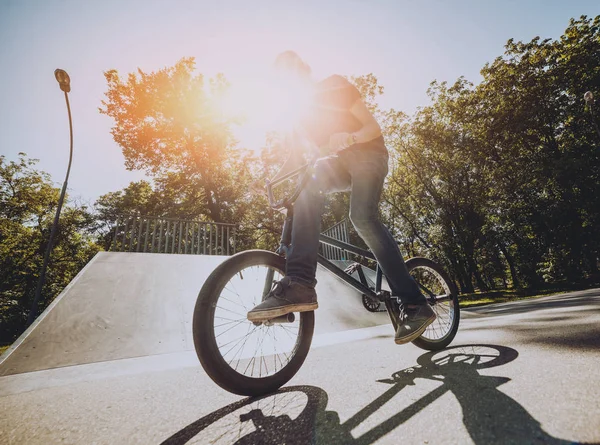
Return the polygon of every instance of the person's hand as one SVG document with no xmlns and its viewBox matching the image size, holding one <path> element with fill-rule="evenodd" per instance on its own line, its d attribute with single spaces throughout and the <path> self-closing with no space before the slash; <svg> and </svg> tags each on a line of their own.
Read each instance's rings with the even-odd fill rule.
<svg viewBox="0 0 600 445">
<path fill-rule="evenodd" d="M 348 133 L 336 133 L 331 136 L 329 142 L 329 149 L 334 153 L 341 150 L 345 149 L 349 147 L 354 143 L 354 139 L 352 134 Z"/>
</svg>

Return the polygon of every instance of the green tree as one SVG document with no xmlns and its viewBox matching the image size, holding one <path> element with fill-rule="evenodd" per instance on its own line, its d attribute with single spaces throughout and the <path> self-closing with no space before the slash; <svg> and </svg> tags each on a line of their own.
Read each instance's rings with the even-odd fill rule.
<svg viewBox="0 0 600 445">
<path fill-rule="evenodd" d="M 208 92 L 202 75 L 193 75 L 194 65 L 193 59 L 184 59 L 173 67 L 149 74 L 140 71 L 136 74 L 130 74 L 125 83 L 114 70 L 105 73 L 109 88 L 100 111 L 116 120 L 112 132 L 115 140 L 122 148 L 128 169 L 144 169 L 153 180 L 133 182 L 123 190 L 102 195 L 96 203 L 97 213 L 103 229 L 102 244 L 107 249 L 110 245 L 112 225 L 118 216 L 125 215 L 167 216 L 173 218 L 210 220 L 241 224 L 237 239 L 238 249 L 259 248 L 273 249 L 279 242 L 283 215 L 270 209 L 265 198 L 250 193 L 248 186 L 251 181 L 265 180 L 273 176 L 288 155 L 281 142 L 284 135 L 274 133 L 268 134 L 264 147 L 255 155 L 240 149 L 231 135 L 231 127 L 240 122 L 220 114 L 218 103 L 228 85 L 222 76 L 210 82 Z M 376 96 L 384 91 L 373 74 L 351 78 L 372 110 L 377 110 Z M 339 195 L 337 199 L 328 201 L 324 217 L 324 227 L 331 225 L 348 215 L 348 196 Z"/>
<path fill-rule="evenodd" d="M 528 43 L 508 41 L 505 54 L 482 68 L 483 81 L 475 87 L 461 78 L 453 85 L 434 82 L 430 90 L 431 105 L 423 108 L 410 118 L 393 111 L 384 114 L 389 147 L 394 151 L 394 166 L 386 193 L 389 211 L 401 220 L 397 224 L 405 234 L 405 248 L 434 256 L 445 263 L 465 292 L 509 284 L 539 287 L 546 281 L 564 280 L 575 282 L 597 274 L 598 237 L 593 229 L 598 221 L 598 143 L 582 103 L 583 91 L 597 89 L 600 84 L 600 67 L 597 62 L 600 53 L 599 18 L 571 20 L 564 35 L 556 41 L 535 39 Z"/>
<path fill-rule="evenodd" d="M 27 318 L 33 298 L 59 195 L 59 189 L 54 187 L 48 175 L 35 169 L 36 160 L 27 158 L 25 154 L 20 153 L 18 160 L 8 162 L 4 156 L 0 156 L 0 327 L 0 342 L 4 344 L 12 342 L 25 328 Z M 99 249 L 93 240 L 95 221 L 92 214 L 84 207 L 69 205 L 63 208 L 51 257 L 46 281 L 39 304 L 38 313 L 50 303 Z"/>
<path fill-rule="evenodd" d="M 142 210 L 167 211 L 173 217 L 191 218 L 204 217 L 216 222 L 235 222 L 239 213 L 238 205 L 243 202 L 244 186 L 249 180 L 249 154 L 237 147 L 231 133 L 231 127 L 236 121 L 219 111 L 218 102 L 229 86 L 222 74 L 208 81 L 200 74 L 194 74 L 195 63 L 192 57 L 180 61 L 173 67 L 150 73 L 139 71 L 128 75 L 126 80 L 120 78 L 116 70 L 110 70 L 105 73 L 108 87 L 100 112 L 109 116 L 114 120 L 112 135 L 124 154 L 126 168 L 146 171 L 153 179 L 156 198 L 160 198 L 164 203 L 155 202 L 156 207 Z M 104 198 L 105 202 L 116 197 Z"/>
<path fill-rule="evenodd" d="M 453 83 L 433 82 L 428 92 L 431 103 L 410 116 L 396 110 L 381 110 L 376 100 L 384 91 L 374 74 L 349 78 L 357 87 L 368 106 L 380 121 L 391 156 L 391 167 L 384 193 L 382 216 L 409 255 L 427 255 L 443 263 L 464 292 L 510 287 L 539 287 L 557 281 L 577 282 L 597 277 L 600 237 L 595 229 L 600 222 L 600 142 L 581 99 L 585 90 L 600 91 L 600 17 L 571 20 L 563 35 L 557 40 L 535 38 L 529 42 L 508 41 L 503 54 L 482 68 L 483 79 L 477 86 L 460 77 Z M 234 121 L 219 114 L 214 104 L 227 84 L 221 76 L 206 88 L 203 76 L 193 76 L 193 59 L 185 59 L 172 68 L 149 74 L 140 71 L 122 82 L 113 70 L 106 73 L 109 89 L 102 111 L 115 119 L 114 136 L 123 149 L 128 168 L 145 169 L 152 177 L 152 184 L 141 181 L 98 201 L 104 220 L 126 211 L 185 217 L 203 217 L 242 224 L 241 246 L 271 248 L 277 244 L 283 216 L 267 208 L 265 199 L 248 193 L 249 178 L 270 178 L 286 155 L 274 136 L 267 141 L 263 150 L 255 157 L 235 149 L 236 143 L 229 133 Z M 324 228 L 348 215 L 348 196 L 343 194 L 329 200 L 323 219 Z"/>
</svg>

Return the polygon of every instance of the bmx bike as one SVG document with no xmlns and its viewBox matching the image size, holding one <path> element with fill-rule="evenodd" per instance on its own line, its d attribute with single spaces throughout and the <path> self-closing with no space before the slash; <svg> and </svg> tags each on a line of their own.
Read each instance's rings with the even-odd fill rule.
<svg viewBox="0 0 600 445">
<path fill-rule="evenodd" d="M 283 278 L 285 271 L 285 257 L 290 248 L 293 218 L 293 204 L 311 177 L 316 158 L 272 183 L 267 183 L 267 191 L 270 207 L 286 212 L 279 248 L 274 252 L 263 250 L 249 250 L 233 255 L 218 266 L 208 277 L 198 295 L 193 314 L 193 336 L 196 353 L 205 371 L 213 381 L 227 391 L 240 395 L 258 396 L 274 392 L 290 380 L 301 367 L 309 351 L 313 335 L 315 319 L 314 312 L 292 313 L 260 323 L 249 322 L 246 317 L 247 312 L 266 298 L 274 282 Z M 442 267 L 427 258 L 415 257 L 406 261 L 407 268 L 437 315 L 437 319 L 412 343 L 423 349 L 433 351 L 441 350 L 450 344 L 457 333 L 460 315 L 456 288 Z M 376 304 L 383 302 L 395 330 L 403 309 L 401 301 L 382 288 L 383 272 L 377 264 L 375 286 L 369 286 L 359 262 L 343 270 L 319 254 L 318 263 L 362 294 L 363 298 Z M 369 251 L 321 234 L 320 241 L 376 262 L 374 255 Z M 274 198 L 273 187 L 291 178 L 297 178 L 296 186 L 288 196 L 278 200 Z"/>
</svg>

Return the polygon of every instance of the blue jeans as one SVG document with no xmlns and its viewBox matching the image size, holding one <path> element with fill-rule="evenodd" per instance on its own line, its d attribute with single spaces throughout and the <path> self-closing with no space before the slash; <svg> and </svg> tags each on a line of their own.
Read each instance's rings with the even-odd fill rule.
<svg viewBox="0 0 600 445">
<path fill-rule="evenodd" d="M 421 304 L 426 302 L 416 283 L 409 274 L 396 242 L 388 230 L 379 219 L 379 202 L 385 178 L 388 172 L 388 153 L 381 137 L 371 142 L 355 145 L 335 155 L 320 159 L 315 166 L 315 172 L 298 198 L 294 205 L 291 249 L 288 254 L 285 274 L 293 280 L 311 286 L 316 285 L 316 273 L 321 217 L 324 209 L 325 195 L 332 192 L 351 191 L 350 219 L 359 234 L 377 259 L 386 277 L 393 295 L 400 297 L 404 303 Z"/>
</svg>

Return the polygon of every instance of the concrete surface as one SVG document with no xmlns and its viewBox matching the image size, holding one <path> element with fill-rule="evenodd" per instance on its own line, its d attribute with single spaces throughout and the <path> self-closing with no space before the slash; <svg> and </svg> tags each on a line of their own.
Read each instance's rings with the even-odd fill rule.
<svg viewBox="0 0 600 445">
<path fill-rule="evenodd" d="M 391 326 L 382 324 L 386 318 L 363 318 L 386 314 L 369 314 L 351 298 L 342 311 L 335 302 L 348 291 L 342 282 L 326 274 L 320 284 L 320 308 L 316 314 L 318 331 L 306 363 L 285 389 L 261 399 L 246 399 L 224 392 L 206 376 L 185 340 L 187 334 L 178 332 L 188 323 L 170 314 L 181 323 L 149 338 L 167 338 L 166 345 L 139 346 L 140 337 L 123 344 L 125 353 L 83 339 L 85 364 L 62 364 L 0 377 L 0 442 L 10 444 L 185 444 L 308 444 L 545 444 L 600 443 L 600 289 L 464 310 L 458 336 L 448 350 L 432 354 L 410 345 L 395 346 Z M 209 273 L 214 264 L 195 267 L 179 263 L 196 260 L 172 258 L 144 259 L 124 254 L 124 261 L 112 269 L 126 275 L 136 268 L 132 263 L 149 261 L 142 268 L 147 273 L 170 275 L 165 269 L 178 267 L 171 284 L 182 282 L 180 290 L 193 284 L 183 275 Z M 97 360 L 85 349 L 91 345 L 106 354 L 107 360 Z M 180 315 L 190 310 L 172 296 Z M 130 314 L 140 324 L 148 321 Z M 183 300 L 195 298 L 191 291 Z M 64 338 L 72 339 L 67 330 Z"/>
<path fill-rule="evenodd" d="M 227 257 L 217 256 L 108 252 L 99 252 L 31 326 L 0 358 L 0 376 L 68 366 L 190 351 L 194 349 L 191 333 L 192 314 L 198 293 L 209 274 Z M 317 274 L 319 302 L 322 309 L 317 316 L 316 334 L 336 332 L 390 323 L 386 313 L 370 313 L 363 309 L 360 294 L 347 286 L 341 285 L 342 281 L 319 266 Z"/>
</svg>

